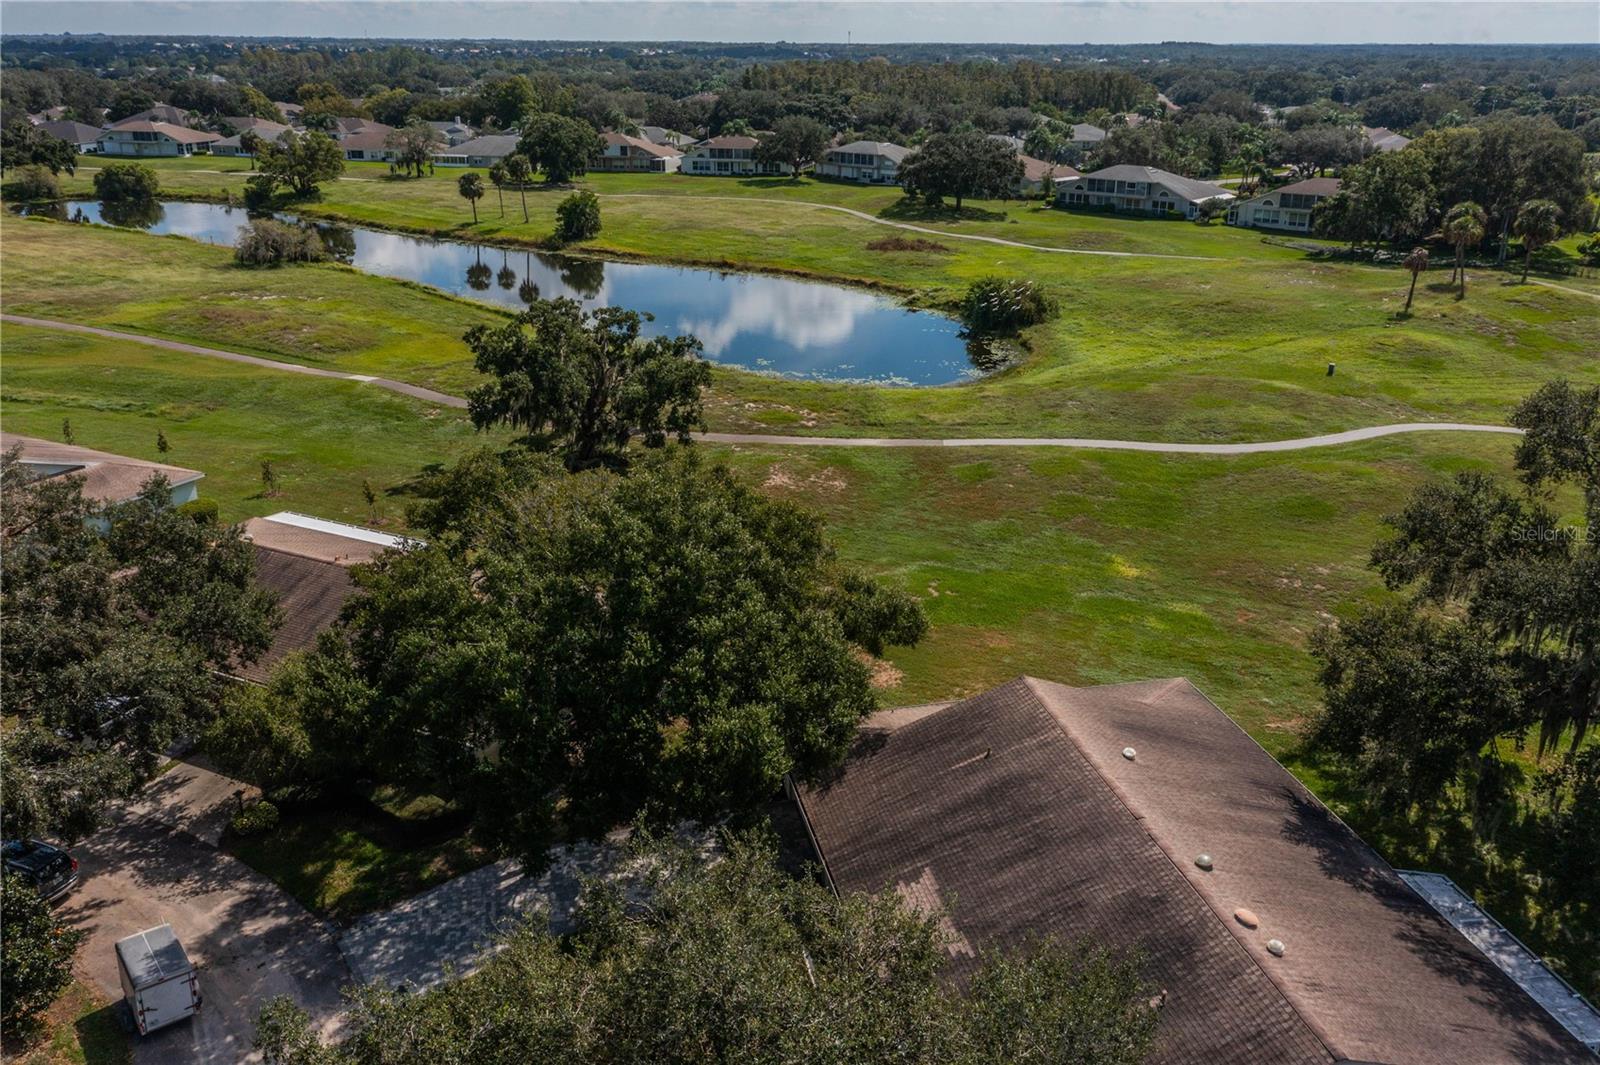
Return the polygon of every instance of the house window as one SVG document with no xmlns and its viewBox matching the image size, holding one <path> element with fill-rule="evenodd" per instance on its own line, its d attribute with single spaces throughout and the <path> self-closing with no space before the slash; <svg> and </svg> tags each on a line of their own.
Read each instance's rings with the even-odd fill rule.
<svg viewBox="0 0 1600 1065">
<path fill-rule="evenodd" d="M 158 133 L 147 131 L 134 131 L 132 135 L 134 141 L 153 142 L 158 139 Z"/>
</svg>

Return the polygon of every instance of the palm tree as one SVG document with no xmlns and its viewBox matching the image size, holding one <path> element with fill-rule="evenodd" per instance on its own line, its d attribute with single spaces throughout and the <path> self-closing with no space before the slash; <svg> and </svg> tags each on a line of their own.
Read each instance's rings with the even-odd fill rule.
<svg viewBox="0 0 1600 1065">
<path fill-rule="evenodd" d="M 1561 208 L 1551 200 L 1535 199 L 1524 203 L 1518 211 L 1514 226 L 1515 233 L 1522 238 L 1525 248 L 1524 268 L 1521 281 L 1526 282 L 1532 258 L 1539 249 L 1557 239 L 1561 232 Z"/>
<path fill-rule="evenodd" d="M 529 159 L 520 152 L 509 156 L 504 160 L 505 168 L 508 179 L 517 186 L 521 198 L 522 210 L 526 224 L 529 220 L 526 204 L 526 188 L 532 177 L 533 168 Z"/>
<path fill-rule="evenodd" d="M 472 207 L 473 223 L 477 223 L 478 219 L 475 202 L 485 194 L 484 182 L 481 175 L 475 172 L 470 172 L 460 176 L 458 180 L 458 190 L 460 195 L 468 200 Z"/>
<path fill-rule="evenodd" d="M 1441 229 L 1443 237 L 1455 247 L 1455 272 L 1452 276 L 1453 282 L 1459 274 L 1460 287 L 1458 299 L 1465 299 L 1465 276 L 1464 255 L 1466 246 L 1477 246 L 1483 239 L 1486 231 L 1487 219 L 1483 208 L 1470 200 L 1453 206 L 1446 214 Z"/>
<path fill-rule="evenodd" d="M 1427 269 L 1429 258 L 1428 251 L 1423 247 L 1419 246 L 1413 248 L 1403 261 L 1403 266 L 1411 272 L 1411 282 L 1403 313 L 1409 314 L 1418 277 L 1421 273 Z"/>
<path fill-rule="evenodd" d="M 499 206 L 499 211 L 501 218 L 505 215 L 503 199 L 503 188 L 507 181 L 507 171 L 503 162 L 495 162 L 488 170 L 489 181 L 496 187 Z"/>
</svg>

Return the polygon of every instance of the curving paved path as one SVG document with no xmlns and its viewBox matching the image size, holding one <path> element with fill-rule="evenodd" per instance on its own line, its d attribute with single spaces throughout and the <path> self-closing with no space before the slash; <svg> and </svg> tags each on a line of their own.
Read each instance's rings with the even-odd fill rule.
<svg viewBox="0 0 1600 1065">
<path fill-rule="evenodd" d="M 1521 430 L 1506 426 L 1451 422 L 1412 422 L 1383 425 L 1286 440 L 1236 443 L 1193 443 L 1066 437 L 990 437 L 968 438 L 868 437 L 835 437 L 707 432 L 694 434 L 695 439 L 708 443 L 818 447 L 914 448 L 1048 447 L 1180 454 L 1235 455 L 1280 452 L 1342 445 L 1394 435 L 1424 432 L 1464 432 L 1521 435 Z M 304 375 L 366 383 L 438 405 L 462 409 L 468 405 L 464 398 L 392 379 L 324 369 L 176 341 L 79 324 L 6 313 L 0 315 L 0 322 L 102 337 Z"/>
<path fill-rule="evenodd" d="M 872 223 L 902 230 L 956 240 L 974 241 L 1039 252 L 1107 257 L 1220 262 L 1227 261 L 1221 257 L 1164 253 L 1097 250 L 1038 245 L 985 235 L 960 233 L 889 220 L 866 212 L 838 205 L 801 200 L 754 197 L 709 196 L 662 193 L 600 193 L 602 198 L 610 199 L 633 198 L 661 199 L 682 198 L 740 203 L 756 203 L 800 206 L 839 212 Z"/>
</svg>

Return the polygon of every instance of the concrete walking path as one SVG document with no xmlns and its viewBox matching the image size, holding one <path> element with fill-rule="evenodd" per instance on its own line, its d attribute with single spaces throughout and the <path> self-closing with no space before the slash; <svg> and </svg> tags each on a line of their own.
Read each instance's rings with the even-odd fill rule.
<svg viewBox="0 0 1600 1065">
<path fill-rule="evenodd" d="M 1202 443 L 1145 441 L 1068 437 L 994 437 L 962 438 L 801 436 L 711 432 L 694 434 L 694 439 L 706 443 L 769 446 L 903 448 L 937 447 L 942 448 L 1032 447 L 1130 451 L 1170 454 L 1236 455 L 1283 452 L 1335 446 L 1402 434 L 1429 432 L 1461 432 L 1521 435 L 1521 430 L 1506 426 L 1453 422 L 1413 422 L 1382 425 L 1285 440 L 1235 443 Z M 0 322 L 91 335 L 311 376 L 367 383 L 424 401 L 458 409 L 467 407 L 466 399 L 392 379 L 325 369 L 109 329 L 6 313 L 0 315 Z"/>
</svg>

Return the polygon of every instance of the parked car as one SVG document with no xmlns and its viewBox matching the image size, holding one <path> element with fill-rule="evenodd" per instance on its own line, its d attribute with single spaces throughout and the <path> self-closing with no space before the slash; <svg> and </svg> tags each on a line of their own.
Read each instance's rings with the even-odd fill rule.
<svg viewBox="0 0 1600 1065">
<path fill-rule="evenodd" d="M 78 881 L 78 862 L 66 850 L 38 840 L 6 840 L 1 849 L 4 871 L 29 883 L 45 898 L 52 899 L 71 889 Z"/>
<path fill-rule="evenodd" d="M 202 1002 L 197 972 L 170 926 L 164 924 L 124 938 L 116 943 L 120 982 L 139 1033 L 143 1035 L 197 1014 Z"/>
</svg>

